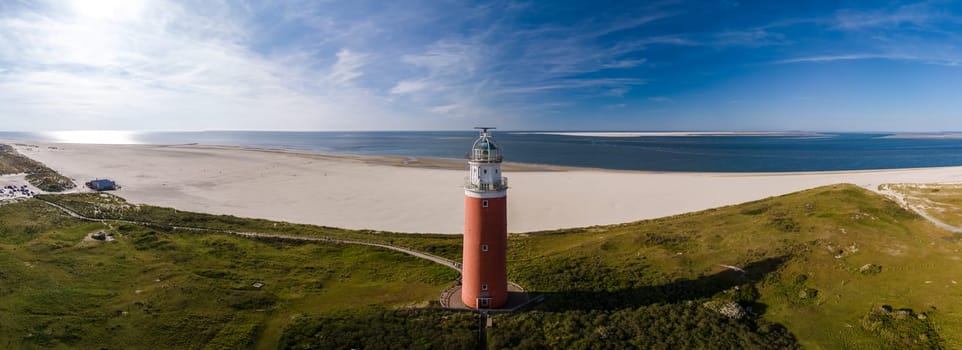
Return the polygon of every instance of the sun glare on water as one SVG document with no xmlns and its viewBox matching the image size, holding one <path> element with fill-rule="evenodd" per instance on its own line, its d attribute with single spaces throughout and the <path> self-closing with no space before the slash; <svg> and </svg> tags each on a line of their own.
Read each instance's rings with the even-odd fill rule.
<svg viewBox="0 0 962 350">
<path fill-rule="evenodd" d="M 62 143 L 102 144 L 136 144 L 141 143 L 136 140 L 137 132 L 131 131 L 90 130 L 84 130 L 80 131 L 61 131 L 43 132 L 44 136 L 49 137 L 53 142 Z"/>
</svg>

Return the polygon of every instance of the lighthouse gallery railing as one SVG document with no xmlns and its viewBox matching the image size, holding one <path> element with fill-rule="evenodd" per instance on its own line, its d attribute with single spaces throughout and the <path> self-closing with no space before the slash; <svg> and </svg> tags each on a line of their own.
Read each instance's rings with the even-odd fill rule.
<svg viewBox="0 0 962 350">
<path fill-rule="evenodd" d="M 470 177 L 465 177 L 464 181 L 464 185 L 465 189 L 471 190 L 482 191 L 499 191 L 504 190 L 508 188 L 508 177 L 501 177 L 499 182 L 491 184 L 485 184 L 473 183 Z"/>
</svg>

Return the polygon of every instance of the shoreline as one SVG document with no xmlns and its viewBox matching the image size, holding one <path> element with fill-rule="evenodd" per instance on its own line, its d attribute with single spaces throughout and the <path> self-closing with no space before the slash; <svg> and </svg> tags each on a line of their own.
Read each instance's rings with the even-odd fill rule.
<svg viewBox="0 0 962 350">
<path fill-rule="evenodd" d="M 414 161 L 407 157 L 327 154 L 309 151 L 197 145 L 107 145 L 19 142 L 18 151 L 81 183 L 94 178 L 110 178 L 123 187 L 114 193 L 133 203 L 172 207 L 181 210 L 355 229 L 417 233 L 461 233 L 463 223 L 463 198 L 464 160 L 419 158 Z M 503 168 L 512 186 L 509 192 L 509 232 L 518 233 L 623 223 L 687 213 L 746 202 L 836 183 L 851 183 L 877 192 L 881 183 L 915 183 L 962 182 L 962 167 L 946 167 L 815 172 L 751 173 L 661 172 L 549 166 L 513 163 Z"/>
</svg>

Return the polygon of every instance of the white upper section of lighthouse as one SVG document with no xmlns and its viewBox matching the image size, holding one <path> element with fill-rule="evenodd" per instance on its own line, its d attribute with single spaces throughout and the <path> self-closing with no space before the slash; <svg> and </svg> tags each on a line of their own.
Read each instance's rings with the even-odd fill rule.
<svg viewBox="0 0 962 350">
<path fill-rule="evenodd" d="M 507 178 L 503 177 L 501 171 L 501 167 L 502 157 L 501 148 L 495 143 L 488 130 L 494 128 L 477 128 L 482 130 L 479 138 L 474 144 L 468 156 L 469 166 L 469 174 L 466 179 L 465 184 L 466 193 L 476 195 L 484 193 L 494 195 L 502 194 L 507 188 Z"/>
<path fill-rule="evenodd" d="M 487 131 L 488 128 L 485 128 L 478 140 L 475 142 L 469 155 L 469 160 L 472 162 L 494 162 L 499 163 L 502 161 L 502 157 L 500 147 L 496 144 Z"/>
</svg>

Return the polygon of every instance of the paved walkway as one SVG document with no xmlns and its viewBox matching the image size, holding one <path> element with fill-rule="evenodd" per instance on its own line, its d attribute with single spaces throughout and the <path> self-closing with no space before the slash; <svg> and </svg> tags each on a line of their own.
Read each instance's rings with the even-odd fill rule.
<svg viewBox="0 0 962 350">
<path fill-rule="evenodd" d="M 460 263 L 444 258 L 426 253 L 410 249 L 387 244 L 339 239 L 330 237 L 312 237 L 296 236 L 251 232 L 245 232 L 197 227 L 177 226 L 170 226 L 149 222 L 145 222 L 117 219 L 104 219 L 92 218 L 84 216 L 71 209 L 49 201 L 37 198 L 37 199 L 62 211 L 75 218 L 88 221 L 103 222 L 112 222 L 127 223 L 145 226 L 162 226 L 169 227 L 173 229 L 230 234 L 251 238 L 265 238 L 298 241 L 327 242 L 371 246 L 392 250 L 423 259 L 451 268 L 461 273 L 461 267 Z"/>
</svg>

